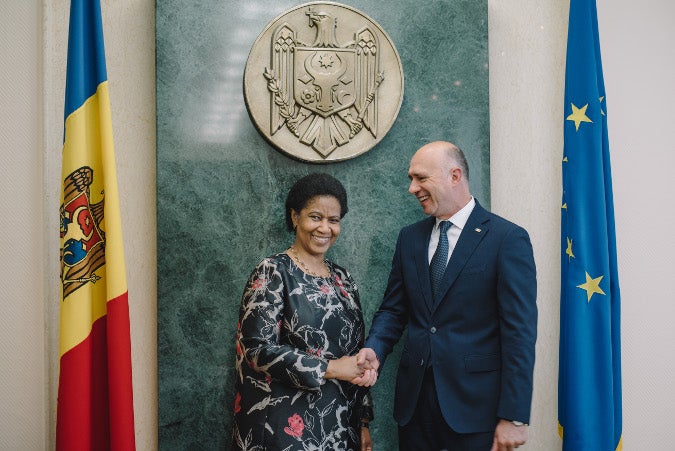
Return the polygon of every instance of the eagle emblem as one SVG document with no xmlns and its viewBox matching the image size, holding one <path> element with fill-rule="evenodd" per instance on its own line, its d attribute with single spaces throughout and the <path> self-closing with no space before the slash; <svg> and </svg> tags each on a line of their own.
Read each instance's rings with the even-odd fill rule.
<svg viewBox="0 0 675 451">
<path fill-rule="evenodd" d="M 263 73 L 270 95 L 270 135 L 277 133 L 285 127 L 302 143 L 310 147 L 325 159 L 337 148 L 346 144 L 359 133 L 370 133 L 374 139 L 378 137 L 378 103 L 377 92 L 384 79 L 384 72 L 379 70 L 379 45 L 377 33 L 367 25 L 355 32 L 351 41 L 340 43 L 335 35 L 339 20 L 328 11 L 310 6 L 304 11 L 308 19 L 307 26 L 316 30 L 314 43 L 301 42 L 294 27 L 286 22 L 280 24 L 272 31 L 270 67 L 265 67 Z"/>
</svg>

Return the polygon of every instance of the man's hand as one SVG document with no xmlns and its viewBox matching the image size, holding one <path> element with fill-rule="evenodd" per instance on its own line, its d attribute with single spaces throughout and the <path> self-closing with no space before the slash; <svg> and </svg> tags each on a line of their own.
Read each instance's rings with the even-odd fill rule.
<svg viewBox="0 0 675 451">
<path fill-rule="evenodd" d="M 517 426 L 510 421 L 501 419 L 497 425 L 495 432 L 493 444 L 491 451 L 511 451 L 526 442 L 528 435 L 527 425 Z"/>
<path fill-rule="evenodd" d="M 377 371 L 379 367 L 379 361 L 373 349 L 369 348 L 362 348 L 357 355 L 357 365 L 362 368 L 364 368 L 364 374 L 351 380 L 353 384 L 366 387 L 374 385 L 377 380 Z"/>
</svg>

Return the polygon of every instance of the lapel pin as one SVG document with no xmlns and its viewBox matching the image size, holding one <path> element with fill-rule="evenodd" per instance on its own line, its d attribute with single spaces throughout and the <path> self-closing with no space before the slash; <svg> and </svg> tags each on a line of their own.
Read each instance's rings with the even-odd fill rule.
<svg viewBox="0 0 675 451">
<path fill-rule="evenodd" d="M 476 228 L 475 230 L 477 233 L 481 233 L 482 230 L 480 228 Z"/>
</svg>

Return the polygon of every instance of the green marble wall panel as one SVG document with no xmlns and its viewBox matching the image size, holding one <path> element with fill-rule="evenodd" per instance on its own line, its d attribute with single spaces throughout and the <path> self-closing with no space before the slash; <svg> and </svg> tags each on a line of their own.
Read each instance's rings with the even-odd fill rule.
<svg viewBox="0 0 675 451">
<path fill-rule="evenodd" d="M 408 192 L 407 166 L 413 152 L 426 142 L 439 139 L 452 140 L 466 152 L 471 169 L 471 188 L 478 199 L 489 208 L 489 146 L 487 0 L 356 0 L 346 3 L 371 17 L 389 34 L 401 57 L 405 79 L 405 96 L 396 122 L 379 145 L 353 160 L 325 165 L 308 164 L 291 159 L 272 148 L 250 122 L 243 99 L 242 78 L 249 49 L 266 24 L 282 12 L 302 2 L 261 0 L 206 0 L 187 2 L 180 0 L 156 0 L 158 308 L 159 447 L 163 450 L 230 449 L 234 370 L 234 338 L 240 297 L 249 273 L 261 258 L 289 247 L 293 237 L 285 230 L 283 205 L 288 188 L 299 177 L 313 171 L 325 171 L 339 178 L 347 187 L 350 210 L 343 221 L 342 234 L 328 256 L 349 269 L 360 286 L 368 325 L 384 291 L 398 228 L 423 217 L 417 202 Z M 374 391 L 376 419 L 372 431 L 378 450 L 396 449 L 396 427 L 391 417 L 393 388 L 397 359 L 391 356 Z"/>
</svg>

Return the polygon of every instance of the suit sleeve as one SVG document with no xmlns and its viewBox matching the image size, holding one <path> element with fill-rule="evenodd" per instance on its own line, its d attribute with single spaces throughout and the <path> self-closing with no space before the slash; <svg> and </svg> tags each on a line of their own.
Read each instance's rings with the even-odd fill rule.
<svg viewBox="0 0 675 451">
<path fill-rule="evenodd" d="M 535 345 L 537 333 L 537 317 L 536 294 L 537 288 L 536 271 L 532 248 L 528 233 L 518 226 L 506 235 L 500 247 L 499 255 L 498 284 L 497 288 L 500 323 L 502 363 L 502 376 L 498 414 L 499 418 L 522 421 L 529 424 L 533 385 L 533 374 L 535 355 Z"/>
<path fill-rule="evenodd" d="M 402 267 L 402 254 L 403 232 L 400 232 L 397 241 L 387 285 L 382 301 L 378 310 L 374 315 L 370 331 L 365 346 L 373 349 L 377 355 L 380 362 L 380 368 L 383 368 L 386 358 L 400 338 L 408 322 L 408 301 L 405 290 Z"/>
</svg>

